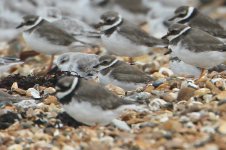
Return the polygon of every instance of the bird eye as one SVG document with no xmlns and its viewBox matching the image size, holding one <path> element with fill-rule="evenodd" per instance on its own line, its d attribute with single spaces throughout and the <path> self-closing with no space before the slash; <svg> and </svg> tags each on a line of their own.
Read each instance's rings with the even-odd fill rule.
<svg viewBox="0 0 226 150">
<path fill-rule="evenodd" d="M 109 17 L 105 20 L 108 22 L 111 22 L 115 20 L 115 17 Z"/>
<path fill-rule="evenodd" d="M 188 11 L 184 11 L 180 13 L 179 12 L 178 17 L 182 17 L 186 16 L 187 12 Z"/>
<path fill-rule="evenodd" d="M 60 62 L 60 64 L 63 64 L 69 61 L 69 57 L 63 57 Z"/>
<path fill-rule="evenodd" d="M 103 65 L 107 65 L 108 63 L 108 61 L 106 60 L 101 63 Z"/>
<path fill-rule="evenodd" d="M 109 17 L 106 21 L 107 22 L 111 22 L 112 21 Z"/>
<path fill-rule="evenodd" d="M 174 29 L 174 30 L 171 31 L 171 34 L 177 34 L 178 31 Z"/>
<path fill-rule="evenodd" d="M 27 24 L 28 25 L 32 25 L 34 21 L 31 20 L 27 21 L 26 25 Z"/>
</svg>

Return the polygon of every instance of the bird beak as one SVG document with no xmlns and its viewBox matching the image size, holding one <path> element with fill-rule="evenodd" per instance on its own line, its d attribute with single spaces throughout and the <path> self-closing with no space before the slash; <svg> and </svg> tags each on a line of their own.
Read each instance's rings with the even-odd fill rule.
<svg viewBox="0 0 226 150">
<path fill-rule="evenodd" d="M 163 40 L 167 40 L 167 38 L 169 35 L 169 33 L 168 33 L 161 38 Z"/>
<path fill-rule="evenodd" d="M 24 27 L 24 23 L 22 22 L 21 24 L 16 27 L 16 29 L 18 29 L 22 27 L 23 25 Z"/>
<path fill-rule="evenodd" d="M 98 65 L 93 66 L 93 68 L 98 69 L 100 64 L 96 64 Z"/>
<path fill-rule="evenodd" d="M 49 70 L 48 74 L 52 74 L 58 72 L 56 71 L 60 71 L 59 70 L 58 66 L 54 64 L 54 66 L 50 69 L 52 70 Z"/>
<path fill-rule="evenodd" d="M 103 20 L 100 20 L 99 23 L 98 22 L 95 26 L 96 29 L 98 29 L 105 24 Z"/>
<path fill-rule="evenodd" d="M 176 15 L 171 18 L 167 20 L 169 21 L 172 21 L 178 17 Z"/>
</svg>

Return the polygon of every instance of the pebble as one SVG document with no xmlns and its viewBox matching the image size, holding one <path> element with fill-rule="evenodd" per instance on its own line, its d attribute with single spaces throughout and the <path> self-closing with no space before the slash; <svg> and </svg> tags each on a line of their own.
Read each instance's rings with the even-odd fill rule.
<svg viewBox="0 0 226 150">
<path fill-rule="evenodd" d="M 226 135 L 226 121 L 222 121 L 219 126 L 218 129 L 218 131 L 222 134 Z"/>
<path fill-rule="evenodd" d="M 32 97 L 36 99 L 40 99 L 41 98 L 40 93 L 40 92 L 33 88 L 29 88 L 27 91 Z"/>
<path fill-rule="evenodd" d="M 156 98 L 152 100 L 151 100 L 148 106 L 150 107 L 148 108 L 152 111 L 156 111 L 160 110 L 163 106 L 167 105 L 168 103 L 162 99 Z"/>
<path fill-rule="evenodd" d="M 152 83 L 152 85 L 156 88 L 162 84 L 167 80 L 163 78 L 158 80 L 157 80 Z"/>
<path fill-rule="evenodd" d="M 226 91 L 223 91 L 219 93 L 216 97 L 218 100 L 226 100 Z"/>
<path fill-rule="evenodd" d="M 23 149 L 22 145 L 18 144 L 14 144 L 10 146 L 9 145 L 8 150 L 23 150 Z"/>
<path fill-rule="evenodd" d="M 138 93 L 135 93 L 127 97 L 135 100 L 137 101 L 150 99 L 149 98 L 151 97 L 151 94 L 147 92 L 142 92 Z"/>
<path fill-rule="evenodd" d="M 49 87 L 44 90 L 44 95 L 50 94 L 54 94 L 56 91 L 53 87 Z"/>
<path fill-rule="evenodd" d="M 36 100 L 30 99 L 32 100 L 23 100 L 17 103 L 15 103 L 15 106 L 25 108 L 23 109 L 30 108 L 34 108 L 38 107 Z"/>
<path fill-rule="evenodd" d="M 160 73 L 169 77 L 170 76 L 174 75 L 173 71 L 168 68 L 164 67 L 162 67 L 159 69 L 159 73 Z"/>
<path fill-rule="evenodd" d="M 207 94 L 210 94 L 211 93 L 210 89 L 206 88 L 202 88 L 200 89 L 199 89 L 194 92 L 194 96 L 199 97 L 203 96 Z"/>
<path fill-rule="evenodd" d="M 117 86 L 111 85 L 113 84 L 108 84 L 106 87 L 106 88 L 117 95 L 124 96 L 125 96 L 125 92 L 126 94 L 125 90 Z"/>
<path fill-rule="evenodd" d="M 175 93 L 165 93 L 160 97 L 163 99 L 168 102 L 172 102 L 176 100 L 177 98 L 177 94 Z"/>
<path fill-rule="evenodd" d="M 182 100 L 188 101 L 190 98 L 194 96 L 195 89 L 190 87 L 186 87 L 182 88 L 179 92 L 177 97 L 177 101 L 184 101 Z"/>
<path fill-rule="evenodd" d="M 196 89 L 200 88 L 198 87 L 199 86 L 195 84 L 193 80 L 188 80 L 190 79 L 182 81 L 181 86 L 181 88 L 190 87 Z"/>
</svg>

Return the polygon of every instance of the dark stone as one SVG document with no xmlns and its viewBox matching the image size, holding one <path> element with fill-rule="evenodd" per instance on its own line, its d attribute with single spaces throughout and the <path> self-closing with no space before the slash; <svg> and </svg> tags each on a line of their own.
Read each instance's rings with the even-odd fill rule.
<svg viewBox="0 0 226 150">
<path fill-rule="evenodd" d="M 7 112 L 7 113 L 0 116 L 0 129 L 6 129 L 11 125 L 14 123 L 15 123 L 16 120 L 19 120 L 19 118 L 17 114 L 13 112 Z"/>
</svg>

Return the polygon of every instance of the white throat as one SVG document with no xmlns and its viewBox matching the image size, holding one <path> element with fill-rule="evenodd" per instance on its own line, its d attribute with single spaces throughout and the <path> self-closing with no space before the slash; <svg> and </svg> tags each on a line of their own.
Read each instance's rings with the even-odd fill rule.
<svg viewBox="0 0 226 150">
<path fill-rule="evenodd" d="M 71 93 L 77 85 L 79 79 L 77 78 L 79 77 L 75 77 L 71 86 L 70 89 L 66 90 L 68 91 L 63 92 L 59 92 L 55 95 L 60 99 Z"/>
<path fill-rule="evenodd" d="M 189 7 L 188 12 L 186 16 L 182 18 L 178 18 L 177 17 L 176 22 L 180 22 L 180 21 L 188 19 L 192 14 L 193 13 L 195 8 L 193 7 Z"/>
<path fill-rule="evenodd" d="M 182 35 L 182 34 L 186 32 L 190 29 L 192 28 L 188 26 L 189 27 L 184 28 L 179 34 L 175 35 L 171 35 L 166 38 L 170 41 L 171 41 Z"/>
<path fill-rule="evenodd" d="M 101 31 L 106 31 L 114 27 L 115 27 L 121 23 L 123 18 L 122 17 L 120 14 L 118 19 L 114 24 L 110 25 L 105 25 L 101 27 Z"/>
</svg>

